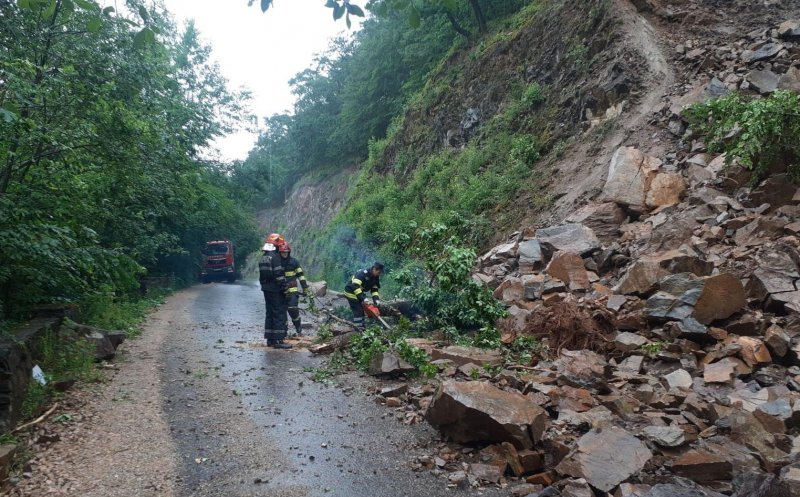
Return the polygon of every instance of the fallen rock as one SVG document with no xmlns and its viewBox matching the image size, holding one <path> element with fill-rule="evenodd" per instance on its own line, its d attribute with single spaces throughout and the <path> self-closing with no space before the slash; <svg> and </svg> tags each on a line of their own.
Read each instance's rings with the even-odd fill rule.
<svg viewBox="0 0 800 497">
<path fill-rule="evenodd" d="M 766 346 L 760 339 L 753 337 L 738 337 L 735 341 L 741 348 L 739 355 L 744 361 L 747 364 L 752 367 L 753 366 L 764 364 L 768 364 L 772 362 L 771 356 Z"/>
<path fill-rule="evenodd" d="M 765 403 L 757 407 L 753 413 L 755 417 L 763 426 L 768 431 L 772 433 L 785 433 L 793 427 L 796 421 L 800 421 L 795 419 L 797 415 L 793 410 L 788 399 L 784 398 L 780 398 L 770 402 Z"/>
<path fill-rule="evenodd" d="M 701 449 L 693 449 L 680 456 L 672 465 L 672 469 L 675 474 L 685 477 L 697 482 L 703 482 L 719 480 L 730 480 L 732 477 L 732 463 L 720 455 Z"/>
<path fill-rule="evenodd" d="M 692 378 L 690 373 L 683 369 L 679 369 L 664 376 L 663 378 L 669 389 L 686 388 L 691 388 L 693 384 Z"/>
<path fill-rule="evenodd" d="M 746 77 L 747 81 L 749 82 L 751 87 L 763 95 L 765 95 L 773 92 L 778 88 L 779 78 L 776 74 L 769 70 L 758 70 L 756 71 L 751 71 Z"/>
<path fill-rule="evenodd" d="M 379 352 L 372 356 L 368 370 L 369 374 L 374 376 L 389 375 L 393 375 L 405 373 L 409 373 L 415 371 L 414 367 L 401 358 L 390 352 Z"/>
<path fill-rule="evenodd" d="M 469 363 L 477 364 L 481 366 L 486 365 L 497 366 L 502 364 L 502 355 L 501 351 L 493 349 L 484 349 L 475 347 L 459 346 L 449 346 L 441 348 L 436 348 L 431 351 L 431 356 L 432 360 L 439 360 L 443 359 L 452 361 L 457 366 L 462 366 Z"/>
<path fill-rule="evenodd" d="M 702 259 L 695 255 L 688 254 L 681 250 L 671 250 L 663 253 L 647 256 L 643 256 L 633 264 L 614 289 L 616 293 L 646 295 L 653 292 L 662 280 L 671 274 L 678 273 L 691 273 L 697 276 L 703 276 L 710 275 L 714 268 L 714 263 Z"/>
<path fill-rule="evenodd" d="M 591 287 L 588 274 L 585 268 L 583 259 L 578 254 L 567 252 L 559 251 L 554 254 L 545 271 L 551 276 L 560 280 L 566 284 L 570 290 L 585 290 Z"/>
<path fill-rule="evenodd" d="M 635 333 L 626 332 L 622 332 L 617 334 L 614 340 L 614 345 L 616 349 L 625 352 L 629 352 L 638 350 L 650 341 L 642 336 Z"/>
<path fill-rule="evenodd" d="M 524 287 L 521 279 L 516 277 L 508 277 L 493 291 L 493 296 L 497 299 L 503 301 L 504 303 L 511 304 L 522 300 L 524 296 Z"/>
<path fill-rule="evenodd" d="M 744 288 L 740 280 L 731 274 L 727 273 L 716 274 L 705 278 L 703 288 L 694 309 L 692 317 L 701 323 L 708 325 L 715 320 L 728 318 L 747 304 Z"/>
<path fill-rule="evenodd" d="M 649 491 L 642 495 L 642 497 L 725 497 L 724 495 L 711 490 L 693 485 L 683 483 L 681 484 L 658 484 L 652 487 Z"/>
<path fill-rule="evenodd" d="M 772 325 L 766 331 L 764 337 L 764 341 L 771 352 L 778 357 L 784 357 L 787 353 L 791 344 L 791 339 L 780 326 Z"/>
<path fill-rule="evenodd" d="M 641 470 L 652 457 L 650 450 L 638 439 L 623 429 L 615 426 L 608 426 L 589 431 L 578 440 L 576 448 L 558 464 L 555 470 L 561 474 L 585 479 L 591 486 L 608 493 L 615 487 Z"/>
<path fill-rule="evenodd" d="M 647 438 L 649 440 L 661 447 L 672 448 L 678 447 L 686 443 L 685 434 L 682 429 L 674 425 L 667 426 L 646 426 L 642 432 Z"/>
<path fill-rule="evenodd" d="M 745 62 L 752 63 L 772 58 L 780 52 L 784 47 L 784 45 L 777 43 L 766 43 L 747 57 L 746 58 Z"/>
<path fill-rule="evenodd" d="M 721 360 L 705 366 L 703 379 L 707 383 L 729 383 L 735 378 L 737 365 L 736 361 L 729 358 L 725 358 Z"/>
<path fill-rule="evenodd" d="M 561 380 L 574 387 L 579 388 L 594 388 L 602 390 L 606 388 L 606 380 L 610 375 L 610 367 L 604 358 L 594 352 L 587 350 L 580 350 L 572 351 L 564 349 L 559 354 L 559 358 L 557 362 L 557 368 Z"/>
<path fill-rule="evenodd" d="M 685 181 L 681 175 L 674 173 L 657 173 L 651 182 L 646 197 L 646 206 L 652 208 L 675 205 L 680 203 L 682 196 L 686 189 Z"/>
<path fill-rule="evenodd" d="M 579 209 L 567 218 L 567 222 L 581 224 L 591 229 L 597 237 L 603 240 L 616 240 L 619 235 L 619 227 L 625 220 L 627 216 L 623 210 L 614 202 L 606 202 L 604 203 L 587 205 Z"/>
<path fill-rule="evenodd" d="M 440 429 L 443 434 L 458 442 L 509 442 L 519 449 L 530 449 L 540 440 L 548 418 L 547 412 L 520 393 L 503 391 L 488 383 L 479 381 L 459 382 L 450 380 L 442 383 L 425 415 L 430 424 Z"/>
<path fill-rule="evenodd" d="M 614 154 L 609 165 L 608 176 L 603 191 L 603 198 L 628 207 L 636 211 L 643 211 L 647 204 L 647 196 L 652 182 L 658 174 L 661 163 L 659 159 L 645 155 L 637 149 L 632 147 L 620 147 Z"/>
<path fill-rule="evenodd" d="M 574 253 L 582 256 L 587 255 L 600 248 L 600 242 L 591 229 L 580 224 L 567 224 L 563 225 L 540 229 L 536 230 L 536 239 L 546 248 L 552 253 L 559 251 Z"/>
<path fill-rule="evenodd" d="M 470 473 L 474 475 L 480 480 L 498 484 L 503 475 L 503 472 L 499 470 L 496 466 L 489 464 L 472 463 L 470 466 Z"/>
<path fill-rule="evenodd" d="M 561 497 L 594 497 L 595 495 L 592 489 L 584 479 L 569 480 L 563 487 L 561 491 Z"/>
<path fill-rule="evenodd" d="M 544 257 L 539 240 L 534 239 L 521 242 L 518 249 L 519 259 L 518 263 L 521 274 L 528 274 L 537 269 L 541 268 L 544 263 Z"/>
</svg>

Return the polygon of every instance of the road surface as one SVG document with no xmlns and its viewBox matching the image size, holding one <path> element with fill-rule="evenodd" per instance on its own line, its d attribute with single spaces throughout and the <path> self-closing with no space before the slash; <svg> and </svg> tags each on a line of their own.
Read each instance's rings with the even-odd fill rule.
<svg viewBox="0 0 800 497">
<path fill-rule="evenodd" d="M 160 312 L 159 319 L 171 323 L 163 354 L 164 366 L 162 384 L 166 418 L 179 454 L 177 496 L 261 495 L 268 496 L 407 497 L 469 495 L 489 495 L 489 492 L 448 490 L 446 478 L 411 471 L 409 464 L 415 456 L 433 452 L 426 448 L 437 436 L 428 425 L 406 426 L 396 420 L 393 411 L 377 404 L 367 390 L 373 379 L 349 375 L 343 388 L 326 386 L 311 381 L 308 371 L 322 362 L 304 350 L 283 351 L 263 347 L 263 298 L 255 283 L 245 282 L 236 284 L 215 284 L 191 288 L 176 296 L 170 306 Z"/>
</svg>

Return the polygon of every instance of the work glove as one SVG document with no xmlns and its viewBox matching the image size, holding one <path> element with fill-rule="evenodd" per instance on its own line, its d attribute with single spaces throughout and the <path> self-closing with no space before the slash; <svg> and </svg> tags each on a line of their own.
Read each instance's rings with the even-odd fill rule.
<svg viewBox="0 0 800 497">
<path fill-rule="evenodd" d="M 376 307 L 379 307 L 380 303 L 380 299 L 378 298 L 373 298 L 373 302 Z"/>
</svg>

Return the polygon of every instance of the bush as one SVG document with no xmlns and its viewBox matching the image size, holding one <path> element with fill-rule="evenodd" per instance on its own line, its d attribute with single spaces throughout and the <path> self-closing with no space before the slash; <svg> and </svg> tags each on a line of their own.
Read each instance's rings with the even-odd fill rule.
<svg viewBox="0 0 800 497">
<path fill-rule="evenodd" d="M 694 105 L 686 113 L 686 117 L 694 129 L 705 135 L 705 139 L 709 150 L 713 152 L 725 152 L 728 165 L 735 160 L 744 167 L 754 172 L 754 182 L 763 178 L 772 167 L 789 165 L 789 173 L 795 180 L 800 179 L 800 170 L 795 163 L 800 156 L 798 146 L 800 139 L 800 95 L 789 91 L 776 91 L 768 97 L 750 99 L 737 93 Z"/>
</svg>

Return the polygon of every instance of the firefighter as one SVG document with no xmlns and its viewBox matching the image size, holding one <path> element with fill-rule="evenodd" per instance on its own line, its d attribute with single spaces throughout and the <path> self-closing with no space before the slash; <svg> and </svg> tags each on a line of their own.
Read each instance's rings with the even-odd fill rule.
<svg viewBox="0 0 800 497">
<path fill-rule="evenodd" d="M 311 298 L 309 288 L 302 268 L 297 260 L 291 256 L 291 247 L 288 242 L 284 242 L 278 249 L 281 257 L 287 284 L 287 290 L 286 294 L 288 307 L 288 312 L 297 335 L 302 335 L 299 303 L 301 290 L 304 296 Z"/>
<path fill-rule="evenodd" d="M 344 294 L 347 299 L 353 313 L 353 323 L 358 327 L 365 328 L 365 307 L 371 316 L 379 315 L 378 308 L 380 297 L 379 293 L 380 285 L 379 279 L 384 269 L 384 265 L 379 262 L 375 262 L 370 269 L 363 269 L 357 272 L 346 286 Z M 367 295 L 368 291 L 373 301 L 374 306 L 369 305 L 366 301 Z"/>
<path fill-rule="evenodd" d="M 277 247 L 285 243 L 285 239 L 279 234 L 273 233 L 266 238 L 262 248 L 263 254 L 259 262 L 259 278 L 261 289 L 264 294 L 266 315 L 264 336 L 269 347 L 280 349 L 290 349 L 290 345 L 284 343 L 287 333 L 287 305 L 285 294 L 287 287 L 284 268 Z"/>
</svg>

